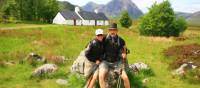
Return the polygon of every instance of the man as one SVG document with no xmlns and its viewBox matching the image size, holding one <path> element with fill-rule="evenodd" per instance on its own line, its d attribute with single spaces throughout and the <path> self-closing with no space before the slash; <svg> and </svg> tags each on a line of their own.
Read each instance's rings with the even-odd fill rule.
<svg viewBox="0 0 200 88">
<path fill-rule="evenodd" d="M 97 29 L 95 33 L 96 35 L 95 39 L 92 40 L 89 44 L 86 51 L 85 50 L 85 55 L 91 63 L 97 63 L 93 65 L 95 66 L 92 66 L 92 67 L 89 74 L 91 73 L 91 75 L 88 80 L 87 84 L 87 88 L 93 88 L 94 85 L 98 77 L 98 66 L 100 63 L 103 57 L 104 53 L 103 50 L 104 52 L 103 45 L 103 41 L 102 43 L 103 39 L 103 30 L 101 29 Z"/>
<path fill-rule="evenodd" d="M 109 29 L 108 34 L 104 39 L 104 59 L 101 63 L 99 67 L 99 77 L 100 87 L 102 88 L 106 88 L 106 81 L 105 83 L 106 74 L 108 73 L 109 69 L 113 69 L 114 71 L 120 69 L 119 74 L 121 77 L 123 79 L 125 88 L 130 88 L 130 83 L 128 77 L 126 73 L 123 65 L 121 65 L 125 63 L 126 53 L 126 49 L 125 42 L 121 37 L 117 35 L 118 31 L 116 22 L 115 24 L 114 22 Z"/>
</svg>

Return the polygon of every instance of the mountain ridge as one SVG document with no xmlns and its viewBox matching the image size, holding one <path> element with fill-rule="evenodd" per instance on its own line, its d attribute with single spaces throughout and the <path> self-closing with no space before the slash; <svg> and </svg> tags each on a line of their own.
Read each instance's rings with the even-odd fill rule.
<svg viewBox="0 0 200 88">
<path fill-rule="evenodd" d="M 113 0 L 104 5 L 93 3 L 95 2 L 89 2 L 81 8 L 83 8 L 83 10 L 90 11 L 95 11 L 93 10 L 97 9 L 100 11 L 98 12 L 102 12 L 104 13 L 109 17 L 111 17 L 116 18 L 114 17 L 119 17 L 122 11 L 127 10 L 129 14 L 132 18 L 138 18 L 143 15 L 143 12 L 130 0 Z"/>
</svg>

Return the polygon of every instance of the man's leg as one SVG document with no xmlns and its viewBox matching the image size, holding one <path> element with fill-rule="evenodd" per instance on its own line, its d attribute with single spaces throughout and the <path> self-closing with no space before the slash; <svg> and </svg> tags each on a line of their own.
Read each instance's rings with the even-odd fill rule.
<svg viewBox="0 0 200 88">
<path fill-rule="evenodd" d="M 102 62 L 99 67 L 99 83 L 101 88 L 106 88 L 106 85 L 105 78 L 108 71 L 108 65 L 104 62 Z"/>
<path fill-rule="evenodd" d="M 127 75 L 125 71 L 123 69 L 121 77 L 123 79 L 125 88 L 130 88 L 130 83 Z"/>
</svg>

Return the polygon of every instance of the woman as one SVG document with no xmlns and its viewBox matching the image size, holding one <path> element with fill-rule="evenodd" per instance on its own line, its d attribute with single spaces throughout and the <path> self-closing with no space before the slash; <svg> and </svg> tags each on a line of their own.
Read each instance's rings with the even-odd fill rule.
<svg viewBox="0 0 200 88">
<path fill-rule="evenodd" d="M 98 77 L 98 66 L 100 63 L 102 59 L 104 53 L 103 44 L 103 30 L 101 29 L 97 29 L 95 32 L 96 37 L 89 43 L 85 52 L 85 55 L 88 59 L 90 61 L 93 63 L 95 63 L 93 67 L 92 65 L 92 67 L 89 74 L 91 74 L 88 79 L 87 83 L 87 87 L 85 88 L 93 88 L 96 81 Z"/>
</svg>

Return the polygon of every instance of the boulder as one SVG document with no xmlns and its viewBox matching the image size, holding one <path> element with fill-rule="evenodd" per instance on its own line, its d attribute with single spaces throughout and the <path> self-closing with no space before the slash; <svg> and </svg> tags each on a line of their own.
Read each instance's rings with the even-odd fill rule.
<svg viewBox="0 0 200 88">
<path fill-rule="evenodd" d="M 78 73 L 82 75 L 86 78 L 88 78 L 90 75 L 91 70 L 94 66 L 95 63 L 89 61 L 85 56 L 85 50 L 81 51 L 81 52 L 77 58 L 74 62 L 72 66 L 71 67 L 71 72 L 73 73 L 75 73 L 73 72 Z M 109 70 L 109 71 L 106 78 L 107 86 L 107 88 L 116 88 L 117 86 L 118 81 L 119 83 L 119 79 L 122 83 L 121 84 L 120 86 L 124 85 L 123 84 L 123 82 L 121 80 L 121 78 L 119 78 L 118 72 L 117 72 L 113 70 Z M 127 60 L 126 62 L 128 63 Z M 126 67 L 128 67 L 127 65 Z"/>
<path fill-rule="evenodd" d="M 51 74 L 55 72 L 58 68 L 55 64 L 45 64 L 35 69 L 32 73 L 32 77 L 40 77 L 46 74 Z"/>
<path fill-rule="evenodd" d="M 5 62 L 5 65 L 11 66 L 15 65 L 15 62 L 11 61 L 9 62 Z"/>
<path fill-rule="evenodd" d="M 57 79 L 56 82 L 57 84 L 61 85 L 65 85 L 69 82 L 67 80 L 61 79 Z"/>
<path fill-rule="evenodd" d="M 141 70 L 147 70 L 151 68 L 146 64 L 142 62 L 137 62 L 139 63 L 129 64 L 129 68 L 131 69 L 135 72 L 137 72 Z"/>
<path fill-rule="evenodd" d="M 26 61 L 33 66 L 35 66 L 39 63 L 45 63 L 46 61 L 45 57 L 41 56 L 38 54 L 34 53 L 30 53 L 30 55 L 29 53 L 25 59 L 25 61 Z M 20 63 L 24 63 L 24 59 L 23 61 Z"/>
<path fill-rule="evenodd" d="M 26 60 L 30 60 L 43 61 L 45 60 L 45 57 L 43 57 L 35 53 L 31 53 L 27 56 Z"/>
<path fill-rule="evenodd" d="M 198 67 L 192 63 L 194 62 L 187 62 L 189 63 L 185 63 L 183 64 L 173 72 L 171 73 L 174 75 L 185 75 L 186 73 L 186 71 L 196 69 Z"/>
<path fill-rule="evenodd" d="M 93 67 L 95 63 L 89 61 L 85 56 L 85 50 L 83 50 L 77 58 L 73 63 L 73 65 L 71 67 L 71 72 L 74 72 L 84 75 L 87 79 L 90 74 L 89 72 Z"/>
</svg>

